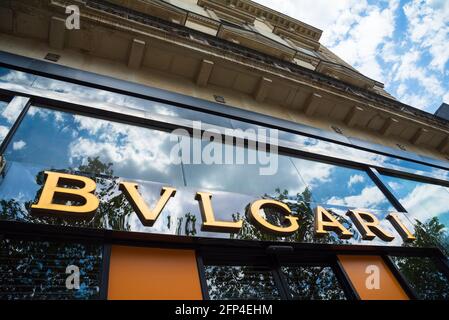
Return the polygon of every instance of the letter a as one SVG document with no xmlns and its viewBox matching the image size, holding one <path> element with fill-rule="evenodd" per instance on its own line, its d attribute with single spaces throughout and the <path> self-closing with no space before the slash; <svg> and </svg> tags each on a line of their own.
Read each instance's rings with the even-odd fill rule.
<svg viewBox="0 0 449 320">
<path fill-rule="evenodd" d="M 315 234 L 318 236 L 323 236 L 329 234 L 328 230 L 333 231 L 337 233 L 340 239 L 349 239 L 354 235 L 349 231 L 330 213 L 321 206 L 317 206 L 315 210 Z"/>
</svg>

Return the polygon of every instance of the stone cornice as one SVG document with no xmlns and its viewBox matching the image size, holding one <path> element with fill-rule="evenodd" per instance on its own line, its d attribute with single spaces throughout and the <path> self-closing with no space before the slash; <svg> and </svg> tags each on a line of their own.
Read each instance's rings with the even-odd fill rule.
<svg viewBox="0 0 449 320">
<path fill-rule="evenodd" d="M 265 19 L 274 26 L 280 26 L 288 30 L 292 30 L 311 40 L 318 42 L 322 34 L 321 30 L 305 23 L 283 14 L 259 4 L 249 0 L 199 0 L 198 4 L 202 5 L 202 4 L 206 5 L 212 3 L 219 4 L 223 7 L 231 7 L 235 10 L 251 15 L 251 16 Z"/>
<path fill-rule="evenodd" d="M 421 121 L 441 130 L 448 133 L 449 121 L 444 120 L 424 111 L 415 108 L 367 89 L 364 89 L 323 74 L 271 56 L 262 53 L 225 40 L 221 39 L 193 30 L 181 25 L 171 23 L 151 16 L 141 15 L 143 20 L 151 24 L 152 29 L 156 28 L 163 32 L 169 32 L 174 39 L 187 43 L 191 46 L 201 46 L 204 51 L 217 51 L 217 55 L 223 56 L 223 48 L 226 48 L 226 56 L 241 56 L 237 60 L 243 61 L 247 64 L 252 64 L 264 70 L 271 69 L 273 73 L 286 73 L 287 76 L 299 77 L 310 84 L 328 87 L 332 90 L 340 91 L 341 94 L 352 97 L 357 100 L 361 99 L 372 106 L 389 113 L 394 112 L 408 118 L 412 121 Z M 207 43 L 192 40 L 190 37 L 182 37 L 185 35 L 194 34 L 196 38 L 201 38 L 207 41 Z M 92 4 L 99 1 L 85 0 L 87 4 Z"/>
</svg>

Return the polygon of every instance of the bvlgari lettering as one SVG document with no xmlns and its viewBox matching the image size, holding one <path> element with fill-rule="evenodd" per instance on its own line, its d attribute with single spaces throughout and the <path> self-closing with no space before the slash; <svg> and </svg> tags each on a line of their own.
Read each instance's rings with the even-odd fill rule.
<svg viewBox="0 0 449 320">
<path fill-rule="evenodd" d="M 32 213 L 61 214 L 76 217 L 91 217 L 96 211 L 99 205 L 99 200 L 95 195 L 96 185 L 95 181 L 87 177 L 57 172 L 45 171 L 46 179 L 37 203 L 31 206 Z M 279 236 L 288 236 L 294 234 L 300 227 L 301 222 L 297 216 L 292 215 L 292 211 L 287 204 L 273 199 L 258 199 L 247 206 L 247 214 L 251 222 L 262 231 Z M 149 227 L 153 226 L 169 201 L 176 195 L 176 189 L 172 187 L 162 186 L 159 198 L 150 210 L 152 204 L 147 203 L 139 191 L 138 183 L 131 182 L 121 182 L 119 188 L 124 194 L 143 224 Z M 198 191 L 195 196 L 199 206 L 203 220 L 201 228 L 204 231 L 230 233 L 237 233 L 243 228 L 243 220 L 229 221 L 224 221 L 217 219 L 213 209 L 211 193 Z M 394 236 L 380 226 L 381 222 L 375 215 L 364 210 L 352 209 L 347 214 L 364 240 L 373 240 L 376 236 L 387 243 L 393 240 Z M 350 239 L 354 234 L 344 226 L 334 214 L 321 206 L 316 206 L 315 211 L 314 231 L 317 237 L 325 236 L 331 232 L 336 233 L 340 239 Z M 406 242 L 413 241 L 415 237 L 400 219 L 398 213 L 390 213 L 386 218 Z M 274 225 L 267 217 L 269 207 L 284 218 L 282 225 Z M 71 200 L 70 204 L 59 204 L 63 200 Z"/>
</svg>

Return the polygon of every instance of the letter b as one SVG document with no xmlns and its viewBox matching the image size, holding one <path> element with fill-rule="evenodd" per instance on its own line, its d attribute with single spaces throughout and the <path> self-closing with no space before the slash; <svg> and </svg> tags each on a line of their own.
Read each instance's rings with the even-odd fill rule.
<svg viewBox="0 0 449 320">
<path fill-rule="evenodd" d="M 93 193 L 97 187 L 95 181 L 86 177 L 55 172 L 45 171 L 46 179 L 38 203 L 31 206 L 32 213 L 49 213 L 66 214 L 79 217 L 89 217 L 95 213 L 99 205 L 99 200 Z M 78 205 L 58 204 L 53 202 L 56 199 L 74 201 L 80 201 L 84 204 Z M 76 186 L 79 188 L 60 187 L 60 183 Z"/>
</svg>

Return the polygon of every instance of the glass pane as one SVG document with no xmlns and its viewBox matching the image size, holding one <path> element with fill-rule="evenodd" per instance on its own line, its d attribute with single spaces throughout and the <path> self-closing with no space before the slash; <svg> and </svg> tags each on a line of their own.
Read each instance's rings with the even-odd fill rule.
<svg viewBox="0 0 449 320">
<path fill-rule="evenodd" d="M 32 86 L 36 88 L 53 91 L 60 93 L 64 93 L 77 99 L 80 98 L 98 102 L 104 102 L 112 104 L 120 105 L 124 105 L 125 100 L 127 96 L 125 95 L 115 93 L 110 91 L 102 90 L 72 83 L 39 76 L 37 76 Z"/>
<path fill-rule="evenodd" d="M 221 300 L 264 299 L 262 300 L 271 299 L 280 299 L 279 291 L 275 284 L 273 276 L 270 270 L 264 267 L 246 266 L 205 266 L 206 279 L 209 295 L 212 300 Z"/>
<path fill-rule="evenodd" d="M 304 181 L 308 184 L 309 189 L 315 202 L 323 204 L 327 204 L 335 206 L 344 206 L 371 209 L 384 210 L 388 210 L 392 209 L 390 202 L 374 183 L 365 171 L 321 162 L 297 158 L 292 158 L 295 165 Z"/>
<path fill-rule="evenodd" d="M 17 97 L 11 101 L 4 100 L 0 100 L 0 143 L 2 143 L 4 139 L 7 135 L 9 131 L 16 121 L 18 117 L 22 111 L 25 104 L 26 98 L 22 97 Z"/>
<path fill-rule="evenodd" d="M 447 277 L 445 277 L 443 273 L 439 271 L 432 258 L 428 257 L 391 257 L 393 261 L 420 299 L 429 300 L 449 300 L 449 281 Z"/>
<path fill-rule="evenodd" d="M 190 120 L 198 120 L 208 123 L 226 127 L 245 128 L 256 128 L 260 126 L 240 121 L 232 120 L 233 124 L 225 117 L 218 116 L 204 112 L 196 111 L 154 102 L 149 100 L 141 99 L 113 92 L 44 77 L 26 73 L 6 68 L 0 66 L 0 82 L 36 88 L 65 94 L 75 101 L 81 100 L 89 101 L 95 106 L 101 108 L 101 103 L 105 102 L 121 106 L 136 108 L 163 115 L 169 115 Z M 393 169 L 436 178 L 449 180 L 449 171 L 426 165 L 389 156 L 385 156 L 375 152 L 371 152 L 298 134 L 280 131 L 279 138 L 295 143 L 294 149 L 361 162 L 368 165 L 383 166 Z M 304 131 L 317 136 L 329 135 L 328 133 L 308 126 L 303 126 Z M 363 141 L 352 138 L 343 138 L 349 143 L 363 144 Z M 375 150 L 371 144 L 365 142 L 366 148 Z M 378 145 L 379 150 L 387 150 L 388 148 Z M 425 160 L 424 156 L 417 156 L 418 160 Z"/>
<path fill-rule="evenodd" d="M 193 143 L 202 144 L 203 155 L 206 150 L 216 149 L 217 153 L 221 153 L 218 157 L 219 163 L 216 162 L 208 164 L 202 158 L 200 164 L 195 164 L 194 159 L 191 159 L 189 164 L 184 165 L 187 186 L 212 190 L 216 190 L 227 191 L 251 195 L 262 196 L 266 195 L 273 196 L 278 195 L 285 192 L 288 196 L 296 196 L 297 193 L 301 193 L 305 190 L 306 185 L 301 179 L 288 156 L 270 154 L 270 160 L 268 160 L 266 165 L 259 161 L 261 155 L 265 155 L 266 153 L 247 148 L 207 141 L 201 141 L 194 139 Z M 221 163 L 226 163 L 225 154 L 233 154 L 233 164 L 218 164 Z M 244 160 L 240 162 L 236 160 L 237 154 L 241 154 Z M 270 174 L 263 175 L 264 170 Z M 254 156 L 254 161 L 248 159 Z"/>
<path fill-rule="evenodd" d="M 31 74 L 19 71 L 18 71 L 3 67 L 0 67 L 0 80 L 1 82 L 12 83 L 22 85 L 30 85 L 35 81 L 36 77 L 36 76 Z"/>
<path fill-rule="evenodd" d="M 393 193 L 408 212 L 407 215 L 411 221 L 415 224 L 415 235 L 417 239 L 414 243 L 421 246 L 432 246 L 439 243 L 446 249 L 446 253 L 449 254 L 449 235 L 447 231 L 449 226 L 449 188 L 443 186 L 410 180 L 386 175 L 382 175 L 382 179 L 384 183 L 388 184 Z"/>
<path fill-rule="evenodd" d="M 294 148 L 308 152 L 343 159 L 351 160 L 369 165 L 391 168 L 395 170 L 402 171 L 425 176 L 432 176 L 439 179 L 445 179 L 449 180 L 449 171 L 418 163 L 384 155 L 373 152 L 366 151 L 351 147 L 318 139 L 300 135 L 290 134 L 285 133 L 279 136 L 283 139 L 282 135 L 286 136 L 286 140 L 293 142 L 295 147 Z M 313 134 L 320 134 L 319 131 Z"/>
<path fill-rule="evenodd" d="M 286 279 L 292 298 L 300 300 L 339 300 L 346 299 L 345 295 L 331 267 L 313 266 L 288 266 L 290 267 L 282 266 L 281 270 Z"/>
<path fill-rule="evenodd" d="M 172 141 L 169 133 L 130 125 L 36 107 L 31 107 L 13 138 L 5 153 L 6 160 L 15 162 L 30 163 L 56 169 L 70 169 L 104 175 L 161 182 L 176 185 L 183 185 L 182 170 L 180 165 L 174 165 L 170 159 L 170 151 L 178 140 Z"/>
<path fill-rule="evenodd" d="M 7 107 L 9 102 L 0 100 L 0 143 L 2 143 L 12 125 L 12 123 L 5 114 L 6 110 Z"/>
<path fill-rule="evenodd" d="M 91 299 L 99 297 L 100 277 L 102 254 L 101 246 L 90 244 L 63 243 L 39 241 L 5 239 L 0 241 L 0 299 Z M 68 281 L 72 286 L 67 289 L 66 280 L 73 272 L 66 273 L 68 266 L 76 266 L 79 270 L 79 288 L 74 287 L 75 282 Z"/>
<path fill-rule="evenodd" d="M 224 117 L 219 116 L 204 112 L 189 109 L 167 104 L 161 103 L 155 101 L 143 99 L 132 97 L 127 97 L 125 102 L 126 106 L 137 109 L 144 110 L 150 113 L 169 117 L 178 118 L 194 121 L 200 121 L 205 123 L 219 126 L 227 128 L 231 128 L 231 121 Z"/>
</svg>

